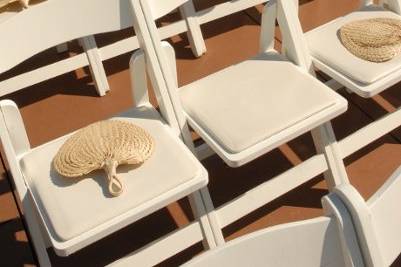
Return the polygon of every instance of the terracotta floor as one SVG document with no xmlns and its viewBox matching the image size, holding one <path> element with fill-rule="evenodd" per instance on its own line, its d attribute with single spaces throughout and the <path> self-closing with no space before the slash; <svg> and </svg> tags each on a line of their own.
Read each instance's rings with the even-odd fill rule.
<svg viewBox="0 0 401 267">
<path fill-rule="evenodd" d="M 87 69 L 70 73 L 5 97 L 12 99 L 20 106 L 31 143 L 35 146 L 95 121 L 123 111 L 132 105 L 129 79 L 127 68 L 130 54 L 104 62 L 112 91 L 102 98 L 97 96 Z M 258 45 L 260 8 L 254 8 L 202 26 L 208 51 L 206 55 L 198 59 L 193 58 L 184 35 L 175 37 L 170 40 L 175 47 L 178 59 L 179 84 L 183 85 L 244 59 L 257 53 Z M 239 169 L 230 169 L 216 155 L 203 162 L 210 174 L 210 189 L 214 203 L 217 206 L 289 168 L 315 154 L 310 135 L 305 135 Z M 177 227 L 185 225 L 191 218 L 187 201 L 183 200 L 170 206 L 67 258 L 59 258 L 51 251 L 53 266 L 102 266 L 132 251 Z M 225 229 L 227 240 L 268 226 L 322 215 L 320 200 L 327 192 L 325 184 L 320 176 L 256 211 Z M 366 198 L 373 194 L 377 189 L 396 168 L 401 165 L 401 129 L 398 129 L 351 156 L 346 159 L 347 169 L 351 181 Z M 0 181 L 0 266 L 36 266 L 36 261 L 10 187 L 10 179 L 6 174 L 2 163 Z M 333 121 L 336 135 L 340 139 L 389 111 L 401 105 L 400 85 L 396 85 L 381 95 L 368 100 L 340 91 L 349 101 L 349 111 Z M 302 2 L 300 14 L 304 30 L 308 30 L 356 8 L 358 4 L 358 0 L 312 0 Z M 62 57 L 68 56 L 68 54 L 57 55 L 53 49 L 37 56 L 8 73 L 0 76 L 0 79 Z M 163 266 L 175 266 L 189 259 L 203 250 L 199 244 L 160 265 Z M 103 44 L 130 34 L 130 30 L 122 32 L 103 35 L 97 37 L 99 43 Z M 76 44 L 72 43 L 72 51 L 78 51 Z M 400 259 L 393 266 L 401 266 Z M 281 40 L 278 32 L 277 41 Z"/>
</svg>

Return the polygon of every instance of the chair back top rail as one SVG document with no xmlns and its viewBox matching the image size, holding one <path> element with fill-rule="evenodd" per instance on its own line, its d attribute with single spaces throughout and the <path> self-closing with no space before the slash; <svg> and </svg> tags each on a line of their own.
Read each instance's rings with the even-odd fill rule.
<svg viewBox="0 0 401 267">
<path fill-rule="evenodd" d="M 170 1 L 162 0 L 146 0 L 147 4 L 150 8 L 152 14 L 152 18 L 157 19 L 169 13 L 176 8 L 182 5 L 189 0 L 168 0 Z"/>
<path fill-rule="evenodd" d="M 200 266 L 246 266 L 251 265 L 256 267 L 263 266 L 363 266 L 363 259 L 356 238 L 350 214 L 337 196 L 331 194 L 322 199 L 324 210 L 327 215 L 312 219 L 283 224 L 267 228 L 244 236 L 231 241 L 196 258 L 184 265 L 193 267 Z"/>
<path fill-rule="evenodd" d="M 158 103 L 164 102 L 171 112 L 164 112 L 170 115 L 172 123 L 173 119 L 174 116 L 175 120 L 178 124 L 178 129 L 184 129 L 186 123 L 177 89 L 177 78 L 175 69 L 175 56 L 169 55 L 163 47 L 160 36 L 157 30 L 153 13 L 150 3 L 155 4 L 155 0 L 150 2 L 146 0 L 131 0 L 133 13 L 134 13 L 134 28 L 138 38 L 140 48 L 144 51 L 146 58 L 147 70 L 153 87 L 160 95 Z M 171 1 L 172 4 L 169 7 L 170 11 L 180 6 L 187 1 Z M 185 142 L 186 136 L 182 136 Z M 164 12 L 168 12 L 166 8 Z"/>
<path fill-rule="evenodd" d="M 129 0 L 109 0 L 105 1 L 91 0 L 48 0 L 23 11 L 0 23 L 0 33 L 3 37 L 0 43 L 0 73 L 5 72 L 23 61 L 40 52 L 49 48 L 68 41 L 82 37 L 99 33 L 115 31 L 132 26 L 132 17 Z"/>
<path fill-rule="evenodd" d="M 386 265 L 390 265 L 399 255 L 401 251 L 401 243 L 399 237 L 401 237 L 401 214 L 399 204 L 401 201 L 401 166 L 372 197 L 367 202 L 371 212 L 373 221 L 373 226 L 376 232 L 376 236 L 380 250 L 381 250 L 383 259 Z"/>
<path fill-rule="evenodd" d="M 401 200 L 401 168 L 399 168 L 373 196 L 366 202 L 356 189 L 349 184 L 345 184 L 337 187 L 335 191 L 340 197 L 347 207 L 351 214 L 357 231 L 358 237 L 367 266 L 389 266 L 398 257 L 401 250 L 401 245 L 398 238 L 401 234 L 401 217 L 398 206 Z"/>
</svg>

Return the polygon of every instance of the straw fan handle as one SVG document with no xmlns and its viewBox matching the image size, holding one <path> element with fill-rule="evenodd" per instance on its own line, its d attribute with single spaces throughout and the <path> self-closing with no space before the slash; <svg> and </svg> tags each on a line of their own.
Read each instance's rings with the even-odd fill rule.
<svg viewBox="0 0 401 267">
<path fill-rule="evenodd" d="M 108 184 L 108 189 L 111 195 L 115 196 L 115 197 L 120 195 L 123 191 L 123 185 L 121 181 L 117 176 L 116 173 L 116 169 L 118 165 L 117 161 L 108 161 L 104 163 L 104 168 L 107 174 Z"/>
</svg>

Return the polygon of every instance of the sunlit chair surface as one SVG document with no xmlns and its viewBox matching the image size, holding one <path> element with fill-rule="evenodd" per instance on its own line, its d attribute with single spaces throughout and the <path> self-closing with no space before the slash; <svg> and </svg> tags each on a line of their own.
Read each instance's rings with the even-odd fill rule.
<svg viewBox="0 0 401 267">
<path fill-rule="evenodd" d="M 237 267 L 244 266 L 251 266 L 255 267 L 270 266 L 282 267 L 297 266 L 319 267 L 322 266 L 332 267 L 357 266 L 364 266 L 361 253 L 350 215 L 341 201 L 333 193 L 331 195 L 324 197 L 322 201 L 324 205 L 326 215 L 312 219 L 273 226 L 244 236 L 229 242 L 224 245 L 209 251 L 197 257 L 182 266 L 189 267 L 201 267 L 206 266 L 210 267 L 227 266 Z"/>
<path fill-rule="evenodd" d="M 317 175 L 329 169 L 325 176 L 330 188 L 348 180 L 344 167 L 337 152 L 336 141 L 329 121 L 347 109 L 347 102 L 339 95 L 309 74 L 305 66 L 307 54 L 303 48 L 303 44 L 296 41 L 303 33 L 296 19 L 296 9 L 291 1 L 274 1 L 266 6 L 263 17 L 260 54 L 179 88 L 177 84 L 174 50 L 166 44 L 162 43 L 154 21 L 159 17 L 159 1 L 132 0 L 134 13 L 134 28 L 145 56 L 147 68 L 153 87 L 168 91 L 165 101 L 171 101 L 185 143 L 196 153 L 200 152 L 200 147 L 195 148 L 189 130 L 189 126 L 199 134 L 212 151 L 216 153 L 231 167 L 239 167 L 291 140 L 311 130 L 320 155 L 287 172 L 281 177 L 267 182 L 230 203 L 224 205 L 220 210 L 209 214 L 218 244 L 224 243 L 220 229 Z M 289 45 L 284 56 L 273 49 L 276 17 L 281 30 Z M 186 0 L 170 1 L 172 9 L 184 4 Z M 211 204 L 207 190 L 202 190 L 204 200 Z"/>
<path fill-rule="evenodd" d="M 206 186 L 208 179 L 207 172 L 180 139 L 180 134 L 171 103 L 163 100 L 161 96 L 167 92 L 154 90 L 159 100 L 160 113 L 149 103 L 146 88 L 138 87 L 133 91 L 137 106 L 111 119 L 128 121 L 143 127 L 154 138 L 155 150 L 151 158 L 140 167 L 134 168 L 127 166 L 118 168 L 117 173 L 123 179 L 126 186 L 125 192 L 120 197 L 111 197 L 104 185 L 104 173 L 100 171 L 91 173 L 80 179 L 60 177 L 52 167 L 52 160 L 60 147 L 71 134 L 66 135 L 34 148 L 30 146 L 21 115 L 15 103 L 10 100 L 1 100 L 0 136 L 6 159 L 20 200 L 31 237 L 41 266 L 51 266 L 46 247 L 52 247 L 59 256 L 67 256 L 97 241 L 179 199 L 189 196 L 195 219 L 192 223 L 155 242 L 151 248 L 146 248 L 129 256 L 136 266 L 147 266 L 155 264 L 202 240 L 206 247 L 214 247 L 214 241 L 201 196 L 198 190 Z M 92 0 L 82 1 L 77 9 L 74 0 L 57 0 L 35 7 L 19 16 L 15 16 L 0 25 L 0 31 L 6 38 L 0 42 L 1 51 L 0 72 L 7 70 L 38 52 L 62 42 L 83 36 L 119 29 L 123 25 L 132 23 L 130 1 L 102 1 Z M 70 21 L 62 27 L 53 21 Z M 35 35 L 42 35 L 39 40 Z"/>
<path fill-rule="evenodd" d="M 399 205 L 401 201 L 401 166 L 394 173 L 375 194 L 366 201 L 363 198 L 355 188 L 348 184 L 338 186 L 334 191 L 345 204 L 351 215 L 357 232 L 358 238 L 366 265 L 370 267 L 377 266 L 390 266 L 401 253 L 401 213 Z"/>
<path fill-rule="evenodd" d="M 331 266 L 366 266 L 371 267 L 390 266 L 401 253 L 401 246 L 400 242 L 401 234 L 401 213 L 399 209 L 399 205 L 401 198 L 401 166 L 394 173 L 377 192 L 366 201 L 351 184 L 342 184 L 334 188 L 332 193 L 324 197 L 322 201 L 326 216 L 304 221 L 289 223 L 267 228 L 229 242 L 224 245 L 209 251 L 195 258 L 184 265 L 193 267 L 198 266 Z"/>
<path fill-rule="evenodd" d="M 79 44 L 83 47 L 84 53 L 75 55 L 28 71 L 16 76 L 0 81 L 0 97 L 16 91 L 47 80 L 82 67 L 88 66 L 92 76 L 98 94 L 103 97 L 110 88 L 103 64 L 104 60 L 135 50 L 139 45 L 134 35 L 123 40 L 118 40 L 114 43 L 100 47 L 97 46 L 95 38 L 88 29 L 96 27 L 101 31 L 95 33 L 125 29 L 132 26 L 131 11 L 126 8 L 129 4 L 129 0 L 113 0 L 106 5 L 110 5 L 109 14 L 104 14 L 109 10 L 101 5 L 92 9 L 92 1 L 72 1 L 68 4 L 48 0 L 46 1 L 36 1 L 27 9 L 20 9 L 14 8 L 0 10 L 0 28 L 9 28 L 2 33 L 6 36 L 11 35 L 10 40 L 3 39 L 0 47 L 4 50 L 0 51 L 1 58 L 5 57 L 1 53 L 8 53 L 12 47 L 17 51 L 21 51 L 22 57 L 28 51 L 28 57 L 50 47 L 56 46 L 58 52 L 64 52 L 68 50 L 68 43 L 62 43 L 58 37 L 72 35 L 64 40 L 72 41 L 75 33 L 72 29 L 79 27 L 87 27 L 77 36 Z M 183 26 L 180 32 L 186 33 L 192 50 L 195 56 L 200 57 L 206 50 L 203 38 L 192 1 L 189 1 L 179 9 L 182 19 Z M 76 12 L 77 18 L 86 17 L 85 21 L 79 20 L 71 21 L 69 15 L 72 10 Z M 174 34 L 174 30 L 162 29 L 166 38 Z M 30 32 L 35 33 L 39 28 L 43 28 L 43 33 L 30 36 Z M 14 35 L 18 38 L 22 38 L 19 42 L 13 45 Z M 46 35 L 55 35 L 48 44 L 49 39 Z M 63 9 L 67 11 L 64 15 L 58 13 Z M 36 47 L 39 43 L 39 50 L 34 51 Z M 30 41 L 24 43 L 23 38 Z M 85 14 L 92 10 L 91 14 Z M 118 20 L 119 16 L 123 19 Z M 100 12 L 95 12 L 100 9 Z"/>
<path fill-rule="evenodd" d="M 345 48 L 340 40 L 339 33 L 340 28 L 347 23 L 358 20 L 374 18 L 391 18 L 401 20 L 401 1 L 397 0 L 385 0 L 373 5 L 373 1 L 360 1 L 361 4 L 359 9 L 350 13 L 335 19 L 305 33 L 304 38 L 307 45 L 307 50 L 313 58 L 313 66 L 333 79 L 326 83 L 335 90 L 345 87 L 349 93 L 354 93 L 365 98 L 369 98 L 373 97 L 401 81 L 401 56 L 399 55 L 388 61 L 380 63 L 371 62 L 356 57 Z M 344 139 L 344 143 L 340 145 L 343 157 L 346 157 L 401 125 L 401 112 L 397 106 L 397 110 L 375 121 Z M 309 66 L 310 71 L 314 72 L 313 67 Z"/>
</svg>

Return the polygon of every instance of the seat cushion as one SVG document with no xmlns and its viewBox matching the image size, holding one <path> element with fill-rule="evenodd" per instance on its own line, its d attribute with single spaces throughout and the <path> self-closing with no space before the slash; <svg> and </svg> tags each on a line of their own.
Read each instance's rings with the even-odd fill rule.
<svg viewBox="0 0 401 267">
<path fill-rule="evenodd" d="M 355 81 L 366 85 L 373 83 L 381 79 L 395 71 L 401 68 L 401 54 L 388 61 L 380 63 L 371 62 L 358 58 L 348 51 L 342 44 L 339 35 L 339 30 L 343 25 L 352 21 L 379 17 L 401 19 L 401 16 L 377 6 L 371 6 L 366 8 L 349 14 L 343 17 L 338 18 L 330 22 L 310 31 L 306 35 L 307 43 L 312 56 L 324 64 Z"/>
<path fill-rule="evenodd" d="M 229 153 L 238 153 L 317 113 L 335 104 L 337 99 L 327 87 L 275 53 L 257 55 L 253 58 L 227 68 L 181 88 L 180 93 L 184 109 L 189 117 L 194 121 L 221 146 Z"/>
<path fill-rule="evenodd" d="M 207 184 L 207 176 L 203 175 L 202 167 L 182 143 L 160 120 L 155 110 L 145 109 L 130 112 L 116 118 L 132 122 L 146 129 L 154 138 L 155 148 L 152 157 L 139 167 L 125 165 L 117 167 L 117 174 L 125 184 L 124 192 L 118 197 L 112 197 L 108 192 L 105 172 L 100 170 L 80 178 L 68 178 L 60 176 L 52 167 L 52 159 L 60 147 L 66 140 L 68 135 L 35 148 L 22 158 L 20 163 L 25 177 L 28 182 L 35 200 L 51 235 L 57 241 L 66 241 L 90 230 L 93 231 L 100 225 L 134 210 L 143 215 L 145 208 L 158 205 L 160 201 L 167 199 L 171 201 L 175 198 L 180 198 L 194 191 Z"/>
</svg>

